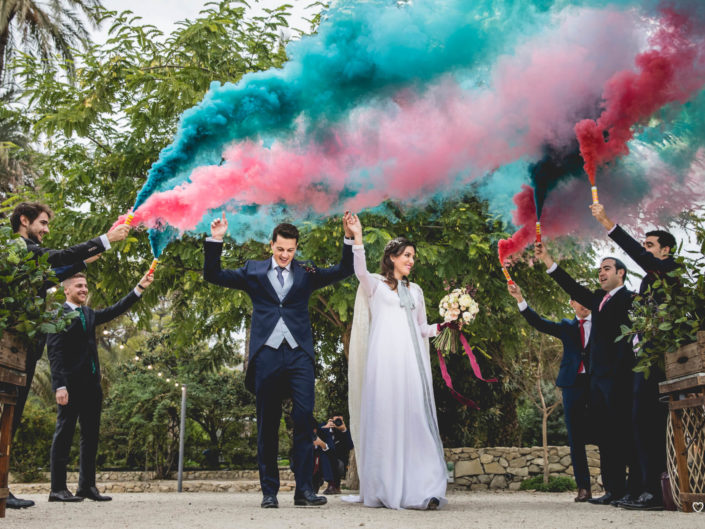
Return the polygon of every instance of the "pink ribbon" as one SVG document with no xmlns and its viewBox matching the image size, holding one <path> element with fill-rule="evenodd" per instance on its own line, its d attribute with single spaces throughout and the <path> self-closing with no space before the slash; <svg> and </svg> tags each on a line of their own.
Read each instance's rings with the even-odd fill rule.
<svg viewBox="0 0 705 529">
<path fill-rule="evenodd" d="M 453 388 L 452 380 L 446 366 L 445 361 L 441 352 L 440 349 L 437 349 L 438 358 L 442 376 L 449 390 L 456 400 L 465 405 L 474 409 L 479 410 L 479 406 L 473 401 L 464 396 L 458 392 Z"/>
<path fill-rule="evenodd" d="M 437 350 L 442 377 L 454 398 L 461 403 L 476 410 L 480 409 L 478 405 L 473 401 L 464 396 L 455 390 L 453 386 L 451 377 L 447 369 L 446 364 L 440 349 Z M 474 374 L 477 378 L 486 382 L 497 382 L 497 378 L 487 379 L 483 378 L 479 365 L 473 352 L 464 335 L 459 331 L 460 341 L 470 362 Z"/>
<path fill-rule="evenodd" d="M 488 379 L 484 379 L 482 376 L 479 365 L 473 352 L 465 337 L 462 332 L 459 332 L 460 341 L 468 357 L 475 376 L 477 378 L 486 382 L 497 382 L 497 378 Z"/>
</svg>

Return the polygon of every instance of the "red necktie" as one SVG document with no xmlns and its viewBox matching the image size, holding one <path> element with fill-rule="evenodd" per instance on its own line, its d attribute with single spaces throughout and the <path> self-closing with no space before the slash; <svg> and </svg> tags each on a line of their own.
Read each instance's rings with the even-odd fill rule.
<svg viewBox="0 0 705 529">
<path fill-rule="evenodd" d="M 584 324 L 586 320 L 584 319 L 579 319 L 579 323 L 581 339 L 582 348 L 585 349 L 585 333 Z M 582 360 L 581 360 L 578 371 L 579 374 L 585 372 L 584 364 L 583 364 Z"/>
<path fill-rule="evenodd" d="M 608 292 L 603 298 L 599 306 L 598 311 L 601 311 L 606 302 L 611 298 L 611 296 Z"/>
</svg>

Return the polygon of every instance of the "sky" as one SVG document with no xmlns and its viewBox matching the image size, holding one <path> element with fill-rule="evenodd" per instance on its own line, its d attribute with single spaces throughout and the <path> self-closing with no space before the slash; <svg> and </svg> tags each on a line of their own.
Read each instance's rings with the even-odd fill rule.
<svg viewBox="0 0 705 529">
<path fill-rule="evenodd" d="M 103 5 L 108 9 L 120 12 L 121 11 L 130 10 L 136 15 L 142 17 L 143 23 L 152 24 L 167 34 L 176 28 L 176 23 L 187 18 L 194 19 L 207 2 L 196 0 L 103 0 Z M 319 8 L 306 8 L 313 2 L 297 0 L 282 1 L 278 0 L 247 0 L 255 13 L 260 14 L 263 8 L 275 8 L 286 3 L 294 6 L 289 10 L 292 14 L 291 25 L 304 30 L 309 29 L 309 23 L 305 20 L 311 18 Z M 106 40 L 108 25 L 94 32 L 96 41 L 102 42 Z"/>
</svg>

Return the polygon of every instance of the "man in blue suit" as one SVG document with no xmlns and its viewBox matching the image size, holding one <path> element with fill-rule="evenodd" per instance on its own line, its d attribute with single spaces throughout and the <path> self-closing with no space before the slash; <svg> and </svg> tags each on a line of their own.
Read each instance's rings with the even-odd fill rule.
<svg viewBox="0 0 705 529">
<path fill-rule="evenodd" d="M 315 495 L 312 489 L 313 459 L 313 436 L 310 422 L 314 406 L 314 348 L 308 309 L 310 295 L 316 290 L 348 277 L 353 272 L 352 240 L 347 225 L 349 213 L 345 213 L 343 222 L 346 238 L 344 242 L 341 262 L 329 268 L 309 266 L 294 259 L 297 248 L 299 235 L 297 228 L 290 224 L 280 224 L 274 229 L 270 243 L 273 258 L 262 261 L 248 261 L 241 268 L 224 271 L 221 267 L 222 242 L 229 226 L 224 215 L 211 223 L 211 236 L 205 243 L 204 279 L 212 283 L 244 291 L 251 297 L 253 308 L 245 387 L 256 394 L 258 437 L 258 462 L 263 499 L 261 506 L 265 508 L 278 508 L 279 475 L 277 462 L 278 448 L 278 433 L 284 397 L 292 397 L 292 416 L 294 427 L 293 454 L 293 468 L 296 480 L 295 505 L 314 506 L 326 504 L 326 498 Z"/>
<path fill-rule="evenodd" d="M 587 353 L 592 323 L 591 311 L 571 298 L 570 303 L 577 317 L 571 319 L 563 319 L 559 322 L 550 321 L 539 316 L 525 301 L 518 285 L 509 283 L 508 288 L 510 294 L 516 299 L 520 312 L 530 325 L 539 331 L 559 338 L 563 345 L 563 355 L 558 376 L 555 383 L 562 391 L 565 424 L 567 430 L 574 476 L 578 487 L 578 494 L 574 501 L 585 502 L 591 498 L 590 478 L 585 447 L 587 443 L 588 417 L 587 411 L 589 394 L 589 361 Z"/>
</svg>

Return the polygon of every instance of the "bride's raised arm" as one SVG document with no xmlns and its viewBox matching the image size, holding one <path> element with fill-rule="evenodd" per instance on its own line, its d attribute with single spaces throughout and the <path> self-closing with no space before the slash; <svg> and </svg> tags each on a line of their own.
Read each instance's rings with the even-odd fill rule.
<svg viewBox="0 0 705 529">
<path fill-rule="evenodd" d="M 362 236 L 362 227 L 357 214 L 349 214 L 347 217 L 347 224 L 348 228 L 352 233 L 354 237 L 353 252 L 353 261 L 355 274 L 359 280 L 362 287 L 368 297 L 373 295 L 379 282 L 367 272 L 364 246 Z"/>
</svg>

